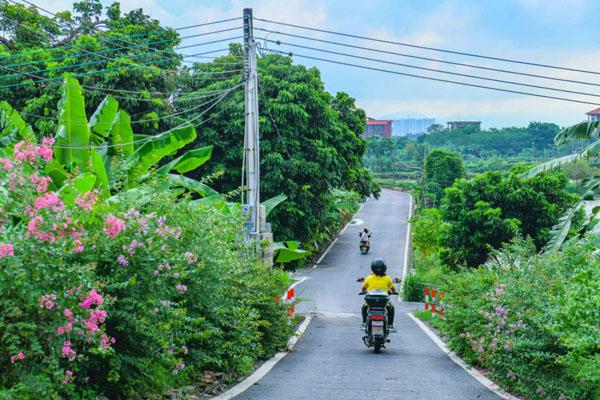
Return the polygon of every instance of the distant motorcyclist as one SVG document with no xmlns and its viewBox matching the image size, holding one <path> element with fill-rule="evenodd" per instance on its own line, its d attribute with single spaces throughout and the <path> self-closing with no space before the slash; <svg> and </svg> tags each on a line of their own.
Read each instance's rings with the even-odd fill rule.
<svg viewBox="0 0 600 400">
<path fill-rule="evenodd" d="M 359 233 L 360 239 L 360 241 L 369 244 L 371 236 L 371 235 L 367 228 L 363 228 L 365 229 L 363 231 Z"/>
<path fill-rule="evenodd" d="M 363 283 L 361 293 L 365 293 L 371 290 L 382 290 L 389 293 L 396 294 L 398 293 L 390 276 L 386 274 L 387 266 L 384 260 L 378 258 L 372 261 L 371 265 L 371 269 L 373 273 L 366 278 Z M 394 322 L 395 310 L 390 300 L 387 305 L 387 311 L 390 331 L 394 330 L 393 324 Z M 366 325 L 368 308 L 366 302 L 362 307 L 362 316 L 363 326 Z"/>
</svg>

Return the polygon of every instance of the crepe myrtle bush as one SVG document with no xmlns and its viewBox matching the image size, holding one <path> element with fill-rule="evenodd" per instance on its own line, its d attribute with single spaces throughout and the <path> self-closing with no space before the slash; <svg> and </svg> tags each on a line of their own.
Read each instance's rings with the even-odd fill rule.
<svg viewBox="0 0 600 400">
<path fill-rule="evenodd" d="M 20 142 L 0 157 L 0 328 L 0 398 L 38 399 L 43 398 L 87 399 L 102 395 L 117 399 L 157 396 L 172 388 L 197 382 L 206 370 L 227 372 L 232 375 L 247 373 L 256 359 L 267 357 L 284 347 L 289 334 L 285 306 L 274 300 L 288 282 L 284 275 L 258 264 L 243 240 L 243 221 L 233 205 L 223 208 L 205 206 L 167 190 L 156 190 L 159 184 L 152 179 L 138 188 L 104 199 L 85 185 L 86 175 L 74 170 L 60 190 L 44 172 L 45 165 L 52 159 L 52 139 L 44 139 L 41 144 Z"/>
<path fill-rule="evenodd" d="M 600 290 L 600 238 L 587 237 L 579 241 L 573 240 L 559 253 L 536 254 L 533 242 L 518 240 L 493 253 L 489 261 L 481 268 L 450 275 L 443 287 L 449 307 L 444 320 L 440 327 L 449 338 L 449 346 L 469 362 L 488 370 L 493 379 L 511 391 L 530 399 L 597 399 L 600 394 L 600 360 L 598 356 L 600 333 L 597 328 L 600 312 L 598 297 Z"/>
</svg>

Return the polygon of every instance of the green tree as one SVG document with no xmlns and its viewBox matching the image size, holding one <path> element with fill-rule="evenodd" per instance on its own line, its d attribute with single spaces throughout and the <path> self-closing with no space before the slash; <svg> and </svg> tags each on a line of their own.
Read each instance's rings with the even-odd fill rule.
<svg viewBox="0 0 600 400">
<path fill-rule="evenodd" d="M 182 61 L 173 48 L 179 44 L 179 36 L 174 30 L 164 27 L 138 9 L 125 14 L 121 12 L 118 1 L 103 8 L 99 0 L 74 2 L 73 11 L 59 12 L 54 18 L 39 14 L 36 8 L 13 4 L 4 0 L 0 0 L 0 28 L 6 35 L 0 38 L 0 66 L 4 70 L 0 80 L 0 98 L 10 99 L 12 105 L 40 135 L 52 135 L 56 129 L 57 123 L 56 105 L 62 94 L 62 78 L 65 73 L 72 73 L 87 90 L 86 111 L 91 114 L 103 99 L 107 92 L 113 94 L 132 115 L 134 130 L 149 133 L 156 133 L 174 126 L 171 120 L 159 118 L 173 112 L 174 107 L 167 97 L 174 91 L 175 76 Z M 110 89 L 133 91 L 131 95 L 120 96 Z"/>
<path fill-rule="evenodd" d="M 443 190 L 453 184 L 456 179 L 461 178 L 465 176 L 465 171 L 461 157 L 457 154 L 439 149 L 435 149 L 426 156 L 424 167 L 424 171 L 425 183 L 429 192 L 433 195 L 435 199 L 441 199 L 443 195 Z"/>
<path fill-rule="evenodd" d="M 331 199 L 327 194 L 333 188 L 358 192 L 362 197 L 379 191 L 372 182 L 370 173 L 361 165 L 366 143 L 359 136 L 364 128 L 364 111 L 357 108 L 352 98 L 343 92 L 333 96 L 326 91 L 318 70 L 293 64 L 289 57 L 270 55 L 259 59 L 260 91 L 259 95 L 261 150 L 261 195 L 267 198 L 283 193 L 289 197 L 270 216 L 278 240 L 298 239 L 305 242 L 314 240 L 325 228 Z M 200 144 L 214 144 L 213 157 L 208 165 L 211 172 L 222 171 L 222 176 L 212 186 L 224 193 L 238 188 L 241 181 L 243 150 L 244 104 L 242 91 L 236 91 L 227 96 L 206 115 L 207 121 L 199 132 L 194 148 Z M 194 75 L 201 71 L 220 71 L 224 64 L 241 63 L 242 48 L 232 44 L 229 56 L 216 58 L 213 62 L 193 65 L 181 78 L 179 85 L 188 85 L 188 75 Z M 200 94 L 205 91 L 228 88 L 240 82 L 241 74 L 236 74 L 217 82 L 211 81 L 194 88 Z"/>
<path fill-rule="evenodd" d="M 485 262 L 490 250 L 499 247 L 519 234 L 531 237 L 538 249 L 542 248 L 549 239 L 552 226 L 556 224 L 560 217 L 576 199 L 575 195 L 569 193 L 566 189 L 568 183 L 564 173 L 556 173 L 542 174 L 529 179 L 522 179 L 514 172 L 507 178 L 503 178 L 501 172 L 488 172 L 476 176 L 470 180 L 460 179 L 450 188 L 446 189 L 442 207 L 442 214 L 448 225 L 443 241 L 447 248 L 443 254 L 444 261 L 451 266 L 464 264 L 471 267 L 477 266 Z"/>
</svg>

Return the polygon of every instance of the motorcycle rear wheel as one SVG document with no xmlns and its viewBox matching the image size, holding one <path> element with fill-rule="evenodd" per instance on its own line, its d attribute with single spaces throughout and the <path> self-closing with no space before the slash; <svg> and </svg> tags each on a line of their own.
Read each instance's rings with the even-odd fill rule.
<svg viewBox="0 0 600 400">
<path fill-rule="evenodd" d="M 380 343 L 375 343 L 374 346 L 374 352 L 377 353 L 375 354 L 380 353 L 382 346 L 382 344 Z"/>
</svg>

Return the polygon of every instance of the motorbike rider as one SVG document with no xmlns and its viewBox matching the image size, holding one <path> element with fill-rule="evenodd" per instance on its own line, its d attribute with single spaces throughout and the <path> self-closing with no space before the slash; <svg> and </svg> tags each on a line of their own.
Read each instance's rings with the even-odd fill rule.
<svg viewBox="0 0 600 400">
<path fill-rule="evenodd" d="M 368 246 L 369 244 L 371 235 L 367 228 L 363 228 L 365 229 L 363 231 L 359 233 L 361 243 L 362 242 L 366 242 Z"/>
<path fill-rule="evenodd" d="M 390 276 L 386 274 L 387 266 L 384 260 L 378 258 L 372 261 L 371 266 L 372 274 L 365 279 L 362 285 L 361 294 L 365 294 L 367 291 L 374 290 L 382 290 L 394 294 L 398 294 Z M 388 322 L 390 331 L 394 331 L 393 323 L 394 323 L 395 310 L 390 300 L 387 305 Z M 361 310 L 362 312 L 363 328 L 366 324 L 367 320 L 367 304 L 364 303 Z"/>
</svg>

